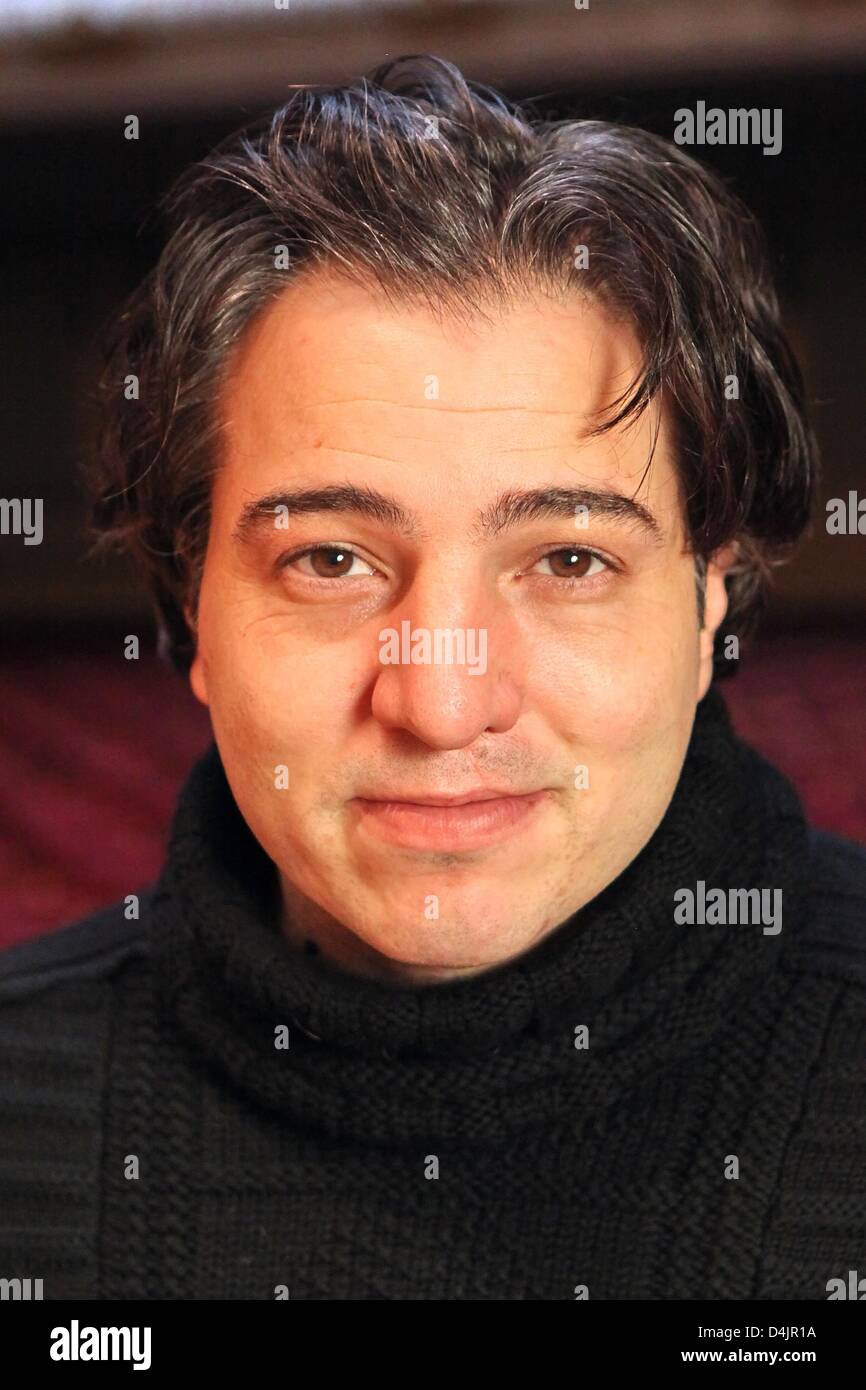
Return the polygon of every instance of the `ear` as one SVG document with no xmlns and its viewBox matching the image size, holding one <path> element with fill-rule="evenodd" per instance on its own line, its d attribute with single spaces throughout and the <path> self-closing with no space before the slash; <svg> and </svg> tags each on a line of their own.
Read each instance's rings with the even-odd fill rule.
<svg viewBox="0 0 866 1390">
<path fill-rule="evenodd" d="M 207 690 L 206 668 L 198 640 L 196 614 L 191 605 L 186 604 L 183 609 L 184 617 L 190 632 L 196 640 L 196 651 L 188 673 L 188 677 L 191 689 L 196 698 L 206 707 L 209 703 Z"/>
<path fill-rule="evenodd" d="M 708 562 L 706 579 L 704 613 L 704 622 L 699 635 L 699 663 L 697 701 L 704 698 L 711 683 L 713 674 L 713 652 L 716 633 L 726 614 L 728 607 L 728 596 L 725 583 L 726 576 L 739 558 L 739 552 L 735 541 L 716 552 Z"/>
</svg>

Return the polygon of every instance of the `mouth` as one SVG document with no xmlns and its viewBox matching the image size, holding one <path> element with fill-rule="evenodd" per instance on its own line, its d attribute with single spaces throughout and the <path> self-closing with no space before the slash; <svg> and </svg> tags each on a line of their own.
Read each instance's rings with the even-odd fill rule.
<svg viewBox="0 0 866 1390">
<path fill-rule="evenodd" d="M 406 848 L 424 850 L 468 851 L 495 844 L 510 837 L 519 829 L 524 829 L 548 798 L 547 789 L 521 794 L 501 794 L 488 789 L 447 797 L 433 797 L 426 795 L 418 800 L 355 798 L 352 804 L 357 808 L 364 830 L 378 839 Z"/>
<path fill-rule="evenodd" d="M 497 799 L 506 799 L 534 794 L 534 791 L 522 793 L 509 788 L 500 789 L 480 787 L 460 793 L 443 794 L 445 793 L 410 792 L 358 798 L 356 799 L 378 803 L 403 804 L 429 806 L 458 806 L 471 803 Z"/>
</svg>

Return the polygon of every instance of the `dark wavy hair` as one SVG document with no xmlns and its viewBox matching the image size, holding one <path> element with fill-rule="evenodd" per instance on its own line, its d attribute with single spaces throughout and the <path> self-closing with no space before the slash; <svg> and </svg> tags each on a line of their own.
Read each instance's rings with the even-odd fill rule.
<svg viewBox="0 0 866 1390">
<path fill-rule="evenodd" d="M 700 612 L 707 560 L 720 546 L 736 540 L 739 558 L 727 581 L 730 609 L 716 640 L 716 673 L 737 669 L 719 651 L 725 635 L 749 636 L 764 598 L 767 578 L 809 524 L 816 489 L 817 449 L 807 416 L 801 373 L 784 334 L 760 228 L 742 202 L 716 176 L 670 142 L 640 129 L 594 120 L 540 121 L 438 56 L 407 54 L 344 87 L 299 87 L 282 107 L 232 135 L 183 173 L 162 201 L 169 233 L 158 263 L 108 326 L 98 393 L 103 428 L 89 469 L 94 533 L 127 547 L 146 571 L 163 644 L 180 670 L 189 669 L 195 641 L 183 611 L 195 612 L 207 539 L 211 480 L 219 464 L 217 400 L 234 347 L 254 317 L 286 288 L 288 277 L 323 264 L 380 287 L 390 302 L 419 300 L 453 315 L 481 314 L 527 290 L 587 294 L 635 327 L 643 353 L 640 372 L 598 426 L 598 433 L 640 414 L 657 395 L 670 403 L 690 548 L 696 557 Z M 277 267 L 276 246 L 288 248 L 289 270 Z M 727 400 L 724 381 L 736 376 L 738 397 Z"/>
</svg>

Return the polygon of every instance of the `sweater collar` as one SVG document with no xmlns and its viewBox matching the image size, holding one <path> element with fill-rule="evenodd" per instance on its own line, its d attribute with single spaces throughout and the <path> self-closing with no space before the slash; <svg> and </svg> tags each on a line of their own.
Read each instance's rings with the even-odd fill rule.
<svg viewBox="0 0 866 1390">
<path fill-rule="evenodd" d="M 797 795 L 788 780 L 734 735 L 723 698 L 713 687 L 699 706 L 679 781 L 665 815 L 647 845 L 611 885 L 523 957 L 471 979 L 432 986 L 400 986 L 354 977 L 289 945 L 278 927 L 276 870 L 247 827 L 234 801 L 215 745 L 193 769 L 177 806 L 166 864 L 154 902 L 153 958 L 161 999 L 190 1045 L 257 1103 L 329 1135 L 387 1142 L 399 1138 L 495 1139 L 558 1114 L 612 1103 L 623 1087 L 645 1081 L 685 1051 L 703 1045 L 766 978 L 801 906 L 807 830 Z M 766 935 L 759 925 L 678 925 L 674 920 L 675 891 L 701 881 L 714 888 L 779 887 L 785 911 L 782 933 Z M 275 1028 L 288 1027 L 288 1050 L 275 1048 Z M 576 1053 L 575 1029 L 584 1025 L 589 1047 Z"/>
</svg>

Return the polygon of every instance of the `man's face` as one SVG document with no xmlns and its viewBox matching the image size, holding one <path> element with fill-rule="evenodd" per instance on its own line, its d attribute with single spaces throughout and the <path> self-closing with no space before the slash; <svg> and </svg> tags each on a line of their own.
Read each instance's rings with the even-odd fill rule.
<svg viewBox="0 0 866 1390">
<path fill-rule="evenodd" d="M 221 402 L 225 431 L 197 617 L 198 650 L 191 676 L 194 692 L 208 705 L 222 760 L 239 809 L 280 873 L 288 936 L 314 935 L 334 959 L 359 972 L 420 982 L 470 975 L 523 953 L 613 881 L 649 840 L 667 809 L 681 770 L 696 708 L 711 679 L 712 636 L 726 605 L 721 568 L 708 570 L 706 626 L 699 631 L 693 556 L 688 555 L 671 439 L 664 416 L 652 466 L 646 471 L 656 413 L 590 441 L 585 433 L 634 376 L 640 357 L 634 333 L 584 301 L 520 300 L 492 323 L 464 325 L 412 307 L 392 308 L 372 291 L 321 275 L 294 282 L 250 329 L 234 361 Z M 297 494 L 338 488 L 311 506 Z M 385 500 L 362 509 L 352 490 Z M 459 796 L 463 806 L 425 805 Z"/>
</svg>

